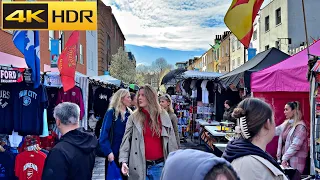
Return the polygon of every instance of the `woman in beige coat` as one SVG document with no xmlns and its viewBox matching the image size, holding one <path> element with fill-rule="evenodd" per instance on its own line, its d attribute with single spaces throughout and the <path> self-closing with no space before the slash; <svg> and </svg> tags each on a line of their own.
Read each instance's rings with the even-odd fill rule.
<svg viewBox="0 0 320 180">
<path fill-rule="evenodd" d="M 156 180 L 160 179 L 164 163 L 169 153 L 178 149 L 173 127 L 169 116 L 167 112 L 161 109 L 158 100 L 156 91 L 150 85 L 146 85 L 141 87 L 138 93 L 138 108 L 129 118 L 127 123 L 125 132 L 120 149 L 119 161 L 122 165 L 121 169 L 122 173 L 129 176 L 129 180 L 147 180 L 151 179 Z"/>
<path fill-rule="evenodd" d="M 159 98 L 160 102 L 160 106 L 165 110 L 167 111 L 170 117 L 171 121 L 172 122 L 175 134 L 178 145 L 178 148 L 180 145 L 180 139 L 178 129 L 178 120 L 176 114 L 175 115 L 172 103 L 172 100 L 170 96 L 171 95 L 165 94 Z"/>
<path fill-rule="evenodd" d="M 224 158 L 230 162 L 241 179 L 248 180 L 287 180 L 287 179 L 277 161 L 266 152 L 266 146 L 273 138 L 275 134 L 275 122 L 273 116 L 273 112 L 270 105 L 259 99 L 253 98 L 248 98 L 239 103 L 237 108 L 234 109 L 233 116 L 238 119 L 239 124 L 236 128 L 242 136 L 240 138 L 230 142 L 227 146 L 223 155 Z"/>
</svg>

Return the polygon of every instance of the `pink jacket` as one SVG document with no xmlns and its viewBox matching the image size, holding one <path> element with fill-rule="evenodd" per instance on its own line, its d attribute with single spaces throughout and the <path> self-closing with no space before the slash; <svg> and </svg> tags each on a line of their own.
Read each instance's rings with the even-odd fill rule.
<svg viewBox="0 0 320 180">
<path fill-rule="evenodd" d="M 302 121 L 301 121 L 289 131 L 289 133 L 285 140 L 284 138 L 283 140 L 282 135 L 284 130 L 288 124 L 288 121 L 287 121 L 276 128 L 276 135 L 279 136 L 277 154 L 277 158 L 278 160 L 287 161 L 292 168 L 299 170 L 300 173 L 303 173 L 305 166 L 306 162 L 306 158 L 308 154 L 308 146 L 307 141 L 308 143 L 307 134 L 307 128 L 304 122 Z M 284 141 L 285 141 L 285 145 L 284 147 L 285 149 L 284 154 L 282 154 L 283 142 Z"/>
</svg>

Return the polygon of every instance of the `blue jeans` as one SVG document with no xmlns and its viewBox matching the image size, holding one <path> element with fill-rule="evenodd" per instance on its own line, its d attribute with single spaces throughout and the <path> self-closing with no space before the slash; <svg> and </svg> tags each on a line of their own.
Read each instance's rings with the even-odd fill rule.
<svg viewBox="0 0 320 180">
<path fill-rule="evenodd" d="M 157 164 L 153 166 L 149 166 L 147 167 L 146 176 L 146 180 L 160 180 L 162 172 L 164 165 L 163 161 L 162 163 Z"/>
</svg>

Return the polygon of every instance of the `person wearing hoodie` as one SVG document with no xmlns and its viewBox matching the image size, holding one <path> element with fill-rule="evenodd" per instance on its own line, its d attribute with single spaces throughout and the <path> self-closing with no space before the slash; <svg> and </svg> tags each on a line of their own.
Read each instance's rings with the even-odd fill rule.
<svg viewBox="0 0 320 180">
<path fill-rule="evenodd" d="M 170 153 L 163 169 L 162 173 L 161 180 L 217 180 L 239 180 L 238 176 L 232 167 L 229 162 L 222 158 L 217 157 L 213 154 L 197 150 L 187 149 L 185 150 L 180 150 Z"/>
<path fill-rule="evenodd" d="M 257 98 L 247 98 L 239 103 L 239 105 L 233 110 L 233 117 L 237 118 L 239 126 L 235 129 L 241 134 L 240 138 L 234 140 L 229 143 L 224 151 L 223 158 L 230 162 L 241 179 L 259 180 L 263 179 L 264 180 L 288 180 L 282 169 L 274 158 L 266 152 L 266 145 L 272 140 L 275 135 L 275 122 L 273 116 L 273 112 L 269 104 Z"/>
<path fill-rule="evenodd" d="M 62 135 L 59 141 L 49 153 L 46 159 L 42 176 L 42 179 L 47 180 L 79 180 L 77 179 L 86 180 L 91 180 L 95 161 L 95 150 L 98 144 L 96 137 L 87 133 L 81 128 L 79 128 L 79 124 L 80 110 L 79 106 L 73 103 L 67 102 L 63 102 L 56 106 L 54 110 L 54 117 L 56 120 L 56 124 L 60 131 Z"/>
</svg>

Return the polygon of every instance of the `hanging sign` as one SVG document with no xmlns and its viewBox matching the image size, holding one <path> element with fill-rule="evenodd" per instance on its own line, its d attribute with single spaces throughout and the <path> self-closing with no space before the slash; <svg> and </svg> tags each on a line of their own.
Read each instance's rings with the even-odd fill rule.
<svg viewBox="0 0 320 180">
<path fill-rule="evenodd" d="M 52 39 L 50 40 L 51 46 L 50 57 L 51 67 L 54 68 L 58 67 L 57 63 L 58 65 L 59 51 L 59 39 Z"/>
<path fill-rule="evenodd" d="M 23 74 L 25 70 L 24 68 L 15 68 L 3 66 L 0 66 L 0 83 L 18 83 L 24 81 Z"/>
</svg>

